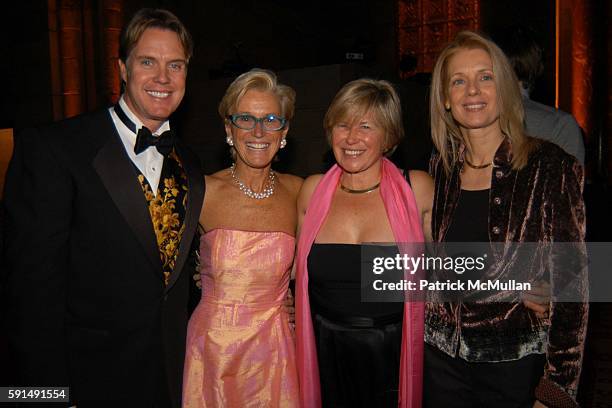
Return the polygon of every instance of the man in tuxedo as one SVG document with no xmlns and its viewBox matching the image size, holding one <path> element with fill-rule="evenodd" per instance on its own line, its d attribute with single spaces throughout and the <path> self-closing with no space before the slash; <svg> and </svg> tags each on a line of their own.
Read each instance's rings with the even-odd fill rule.
<svg viewBox="0 0 612 408">
<path fill-rule="evenodd" d="M 193 50 L 190 35 L 177 17 L 165 10 L 143 9 L 134 16 L 121 35 L 119 67 L 125 90 L 118 104 L 113 107 L 60 122 L 44 128 L 26 130 L 17 137 L 5 187 L 7 259 L 8 269 L 9 337 L 19 376 L 15 383 L 26 386 L 70 386 L 72 404 L 82 407 L 98 406 L 179 407 L 187 320 L 188 290 L 192 275 L 184 270 L 199 217 L 204 191 L 203 179 L 197 158 L 177 142 L 167 120 L 183 99 L 188 62 Z"/>
</svg>

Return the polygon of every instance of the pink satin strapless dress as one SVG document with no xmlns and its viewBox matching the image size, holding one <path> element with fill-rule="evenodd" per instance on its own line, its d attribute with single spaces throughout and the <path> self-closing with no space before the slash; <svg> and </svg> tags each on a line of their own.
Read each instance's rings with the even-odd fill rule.
<svg viewBox="0 0 612 408">
<path fill-rule="evenodd" d="M 295 245 L 294 237 L 282 232 L 262 232 L 221 229 L 214 229 L 203 235 L 200 244 L 202 287 L 202 297 L 189 322 L 183 382 L 183 407 L 299 407 L 298 385 L 293 332 L 289 327 L 287 315 L 283 308 L 288 286 Z"/>
</svg>

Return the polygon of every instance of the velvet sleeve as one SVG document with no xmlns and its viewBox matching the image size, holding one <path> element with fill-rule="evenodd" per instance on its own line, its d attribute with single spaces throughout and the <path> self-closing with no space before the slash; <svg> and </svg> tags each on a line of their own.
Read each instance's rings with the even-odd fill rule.
<svg viewBox="0 0 612 408">
<path fill-rule="evenodd" d="M 588 316 L 588 282 L 586 262 L 585 231 L 585 210 L 582 194 L 584 175 L 582 166 L 572 158 L 563 159 L 561 174 L 550 183 L 551 189 L 548 194 L 550 198 L 550 240 L 552 244 L 548 263 L 553 293 L 550 314 L 550 324 L 548 334 L 548 344 L 544 374 L 536 390 L 536 398 L 549 407 L 577 407 L 576 397 L 582 364 Z"/>
</svg>

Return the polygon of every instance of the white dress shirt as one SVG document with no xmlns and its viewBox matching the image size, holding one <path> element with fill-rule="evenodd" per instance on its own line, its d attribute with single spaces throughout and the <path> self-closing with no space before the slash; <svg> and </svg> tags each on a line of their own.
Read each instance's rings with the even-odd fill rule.
<svg viewBox="0 0 612 408">
<path fill-rule="evenodd" d="M 153 145 L 149 147 L 138 155 L 135 154 L 134 149 L 136 141 L 136 136 L 121 120 L 117 115 L 111 106 L 109 112 L 127 153 L 130 159 L 141 172 L 148 182 L 154 195 L 156 196 L 163 165 L 164 157 Z M 126 115 L 136 126 L 137 131 L 145 125 L 134 115 L 125 102 L 122 95 L 119 101 L 119 105 Z M 152 134 L 156 136 L 170 129 L 169 121 L 166 121 Z"/>
</svg>

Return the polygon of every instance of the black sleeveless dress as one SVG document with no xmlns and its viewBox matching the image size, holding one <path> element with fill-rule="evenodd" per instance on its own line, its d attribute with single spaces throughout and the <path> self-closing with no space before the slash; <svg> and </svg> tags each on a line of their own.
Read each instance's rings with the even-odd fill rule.
<svg viewBox="0 0 612 408">
<path fill-rule="evenodd" d="M 399 367 L 402 333 L 403 303 L 361 302 L 361 244 L 320 244 L 314 243 L 308 258 L 310 304 L 316 341 L 323 407 L 397 407 L 399 375 Z"/>
</svg>

